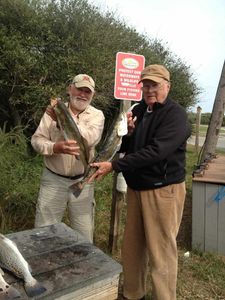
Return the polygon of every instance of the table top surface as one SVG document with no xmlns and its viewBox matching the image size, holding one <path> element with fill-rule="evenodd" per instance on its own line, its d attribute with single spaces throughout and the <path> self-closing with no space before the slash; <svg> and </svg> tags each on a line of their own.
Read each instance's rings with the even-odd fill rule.
<svg viewBox="0 0 225 300">
<path fill-rule="evenodd" d="M 207 163 L 207 167 L 198 177 L 197 175 L 193 177 L 193 181 L 196 182 L 204 182 L 220 184 L 224 185 L 225 183 L 225 156 L 218 156 L 218 157 L 213 159 L 209 162 Z"/>
</svg>

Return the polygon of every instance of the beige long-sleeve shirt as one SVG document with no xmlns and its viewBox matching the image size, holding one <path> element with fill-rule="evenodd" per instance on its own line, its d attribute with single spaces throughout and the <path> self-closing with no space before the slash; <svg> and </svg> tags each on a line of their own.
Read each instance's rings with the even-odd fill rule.
<svg viewBox="0 0 225 300">
<path fill-rule="evenodd" d="M 33 147 L 38 153 L 42 154 L 44 158 L 44 162 L 47 168 L 58 174 L 66 176 L 73 176 L 81 174 L 84 172 L 84 168 L 82 162 L 73 155 L 65 154 L 57 154 L 53 153 L 53 147 L 56 142 L 64 140 L 61 130 L 56 126 L 56 122 L 47 114 L 45 112 L 37 129 L 33 135 L 31 139 L 31 143 Z M 97 145 L 101 138 L 104 126 L 104 121 L 105 119 L 102 111 L 97 109 L 90 105 L 85 109 L 86 110 L 75 116 L 69 108 L 70 113 L 77 125 L 81 134 L 86 140 L 89 146 L 90 160 L 94 157 L 95 147 Z"/>
</svg>

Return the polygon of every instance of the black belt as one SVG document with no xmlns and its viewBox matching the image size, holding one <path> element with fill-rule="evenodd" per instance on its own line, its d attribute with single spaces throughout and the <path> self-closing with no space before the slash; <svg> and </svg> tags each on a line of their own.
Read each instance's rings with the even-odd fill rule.
<svg viewBox="0 0 225 300">
<path fill-rule="evenodd" d="M 59 174 L 54 172 L 48 168 L 46 166 L 46 169 L 50 171 L 52 173 L 58 176 L 69 179 L 74 180 L 78 179 L 82 177 L 83 177 L 84 173 L 82 174 L 77 175 L 73 176 L 68 176 Z"/>
</svg>

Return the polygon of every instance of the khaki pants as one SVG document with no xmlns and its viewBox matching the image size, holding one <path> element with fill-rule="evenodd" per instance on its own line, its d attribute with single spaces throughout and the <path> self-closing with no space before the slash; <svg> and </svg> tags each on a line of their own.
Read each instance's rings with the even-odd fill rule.
<svg viewBox="0 0 225 300">
<path fill-rule="evenodd" d="M 150 272 L 152 280 L 152 294 L 154 300 L 176 300 L 176 289 L 178 261 L 176 237 L 178 232 L 182 217 L 186 191 L 185 190 L 185 182 L 178 184 L 174 184 L 157 189 L 144 191 L 134 191 L 128 187 L 127 202 L 127 216 L 124 235 L 122 251 L 122 255 L 124 278 L 124 288 L 123 295 L 129 299 L 140 299 L 146 294 L 146 280 L 148 261 L 150 266 Z"/>
<path fill-rule="evenodd" d="M 44 168 L 41 180 L 40 189 L 36 208 L 35 227 L 45 226 L 61 222 L 66 208 L 68 208 L 68 215 L 71 227 L 75 230 L 79 232 L 88 242 L 93 242 L 94 218 L 94 210 L 95 206 L 94 193 L 94 188 L 93 184 L 86 184 L 79 197 L 75 197 L 69 188 L 69 186 L 73 184 L 74 180 L 69 179 L 58 176 L 54 174 L 45 168 Z"/>
</svg>

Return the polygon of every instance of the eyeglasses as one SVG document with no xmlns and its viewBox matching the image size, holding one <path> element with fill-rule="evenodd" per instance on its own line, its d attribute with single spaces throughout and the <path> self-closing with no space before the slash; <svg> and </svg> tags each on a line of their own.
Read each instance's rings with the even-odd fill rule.
<svg viewBox="0 0 225 300">
<path fill-rule="evenodd" d="M 162 84 L 163 82 L 158 83 L 154 82 L 152 83 L 143 85 L 142 87 L 142 91 L 144 92 L 148 92 L 150 89 L 152 92 L 157 91 L 162 87 Z"/>
</svg>

